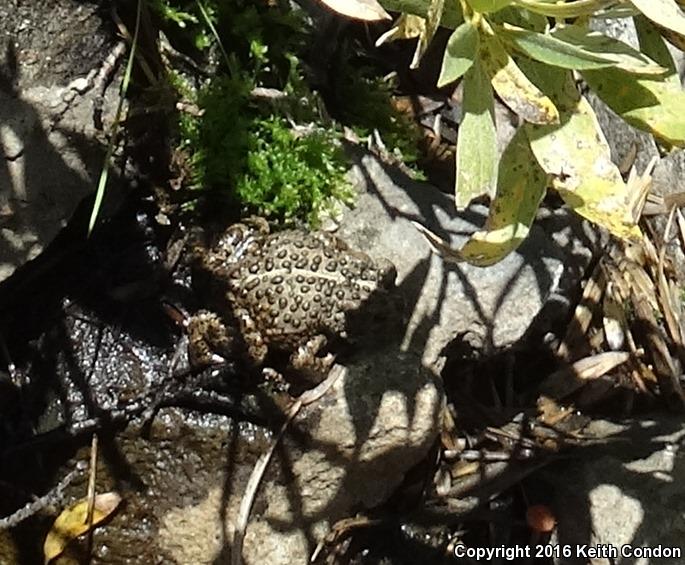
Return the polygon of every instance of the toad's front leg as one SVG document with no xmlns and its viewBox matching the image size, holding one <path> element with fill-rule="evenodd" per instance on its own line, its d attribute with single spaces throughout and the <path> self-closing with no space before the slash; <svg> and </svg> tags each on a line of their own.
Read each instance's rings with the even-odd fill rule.
<svg viewBox="0 0 685 565">
<path fill-rule="evenodd" d="M 186 322 L 186 329 L 189 341 L 188 348 L 188 353 L 191 364 L 198 366 L 210 365 L 223 363 L 235 355 L 236 345 L 236 334 L 228 328 L 217 314 L 203 310 L 188 318 Z"/>
<path fill-rule="evenodd" d="M 244 308 L 234 308 L 233 313 L 233 317 L 238 326 L 243 348 L 243 356 L 254 369 L 262 366 L 268 353 L 268 346 L 254 319 L 248 310 Z"/>
</svg>

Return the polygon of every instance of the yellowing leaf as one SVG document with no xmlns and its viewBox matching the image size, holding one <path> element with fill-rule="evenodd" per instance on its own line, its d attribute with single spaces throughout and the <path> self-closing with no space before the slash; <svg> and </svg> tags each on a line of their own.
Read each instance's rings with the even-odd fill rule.
<svg viewBox="0 0 685 565">
<path fill-rule="evenodd" d="M 387 19 L 392 19 L 386 11 L 376 0 L 321 0 L 322 3 L 332 10 L 342 15 L 355 19 L 366 21 L 375 21 Z"/>
<path fill-rule="evenodd" d="M 410 39 L 418 37 L 425 31 L 425 19 L 416 15 L 408 14 L 402 14 L 396 21 L 391 29 L 386 32 L 379 37 L 376 42 L 377 47 L 385 43 L 397 40 L 406 39 Z"/>
<path fill-rule="evenodd" d="M 459 252 L 463 259 L 478 266 L 486 266 L 494 264 L 516 249 L 527 236 L 541 201 L 544 196 L 548 178 L 536 162 L 524 130 L 519 128 L 504 152 L 500 162 L 497 193 L 490 207 L 489 215 L 484 231 L 475 232 Z"/>
<path fill-rule="evenodd" d="M 631 0 L 631 3 L 650 20 L 679 34 L 685 36 L 685 15 L 674 0 Z"/>
<path fill-rule="evenodd" d="M 475 198 L 484 194 L 492 196 L 496 190 L 497 182 L 498 157 L 496 143 L 496 131 L 494 119 L 494 100 L 490 82 L 477 59 L 464 76 L 463 118 L 458 131 L 456 154 L 456 173 L 455 204 L 458 210 L 464 208 Z"/>
<path fill-rule="evenodd" d="M 478 32 L 470 22 L 465 22 L 455 30 L 450 37 L 444 54 L 440 76 L 437 85 L 441 87 L 460 78 L 471 66 L 476 56 L 478 41 Z"/>
<path fill-rule="evenodd" d="M 557 123 L 559 119 L 558 112 L 553 102 L 528 79 L 507 52 L 499 38 L 489 34 L 482 34 L 480 44 L 479 55 L 483 65 L 491 79 L 493 88 L 508 107 L 526 121 L 531 123 L 542 124 Z"/>
<path fill-rule="evenodd" d="M 418 68 L 420 61 L 428 46 L 433 38 L 441 20 L 444 4 L 444 0 L 430 0 L 430 4 L 428 10 L 423 29 L 420 33 L 416 49 L 410 67 L 412 69 Z"/>
<path fill-rule="evenodd" d="M 552 96 L 559 107 L 564 109 L 559 126 L 524 125 L 533 152 L 542 169 L 552 176 L 553 184 L 567 204 L 584 217 L 603 226 L 618 237 L 628 239 L 640 237 L 640 231 L 633 216 L 634 208 L 634 197 L 630 188 L 624 183 L 618 168 L 611 160 L 609 147 L 592 108 L 586 100 L 577 93 L 570 72 L 546 69 L 539 72 L 539 78 L 547 83 L 546 91 Z"/>
<path fill-rule="evenodd" d="M 639 77 L 618 69 L 609 68 L 598 71 L 582 71 L 583 77 L 600 98 L 615 112 L 621 116 L 625 121 L 638 128 L 649 132 L 667 144 L 680 147 L 685 146 L 685 95 L 675 72 L 661 80 Z"/>
<path fill-rule="evenodd" d="M 56 519 L 44 542 L 44 563 L 48 563 L 62 554 L 69 543 L 76 538 L 88 531 L 87 515 L 88 503 L 87 499 L 82 499 L 64 510 Z M 121 496 L 114 492 L 100 494 L 95 496 L 95 501 L 92 525 L 95 526 L 101 523 L 112 514 L 121 501 Z"/>
<path fill-rule="evenodd" d="M 634 18 L 641 50 L 670 71 L 667 75 L 654 79 L 646 77 L 636 77 L 615 69 L 607 69 L 601 72 L 584 71 L 583 75 L 587 82 L 606 104 L 631 125 L 649 132 L 667 144 L 680 147 L 685 146 L 685 96 L 671 56 L 662 39 L 652 23 L 641 16 Z"/>
</svg>

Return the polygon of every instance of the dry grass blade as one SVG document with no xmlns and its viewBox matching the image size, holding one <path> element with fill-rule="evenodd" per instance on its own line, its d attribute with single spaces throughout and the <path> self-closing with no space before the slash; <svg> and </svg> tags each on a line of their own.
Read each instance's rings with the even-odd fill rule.
<svg viewBox="0 0 685 565">
<path fill-rule="evenodd" d="M 129 56 L 120 89 L 120 94 L 114 120 L 111 129 L 110 138 L 99 180 L 95 198 L 89 221 L 88 230 L 88 235 L 91 234 L 97 220 L 104 196 L 109 175 L 109 171 L 115 148 L 123 112 L 124 100 L 130 83 L 138 38 L 140 30 L 141 17 L 143 0 L 138 0 L 137 7 L 135 29 L 131 44 Z"/>
<path fill-rule="evenodd" d="M 680 410 L 685 407 L 685 398 L 674 363 L 667 345 L 660 331 L 653 311 L 647 302 L 638 295 L 633 295 L 631 299 L 637 319 L 640 325 L 646 342 L 646 346 L 653 360 L 655 373 L 660 387 L 667 402 L 672 408 Z"/>
<path fill-rule="evenodd" d="M 643 266 L 634 261 L 625 259 L 620 262 L 619 268 L 623 277 L 628 282 L 628 286 L 622 289 L 622 297 L 624 301 L 629 300 L 633 293 L 643 298 L 641 299 L 647 301 L 650 307 L 654 310 L 658 310 L 659 306 L 654 283 L 652 279 Z M 619 277 L 615 277 L 611 279 L 616 282 Z"/>
<path fill-rule="evenodd" d="M 676 208 L 676 218 L 679 230 L 680 241 L 682 250 L 685 251 L 685 218 L 679 208 Z"/>
<path fill-rule="evenodd" d="M 641 175 L 637 174 L 635 167 L 631 168 L 627 184 L 628 193 L 631 200 L 629 205 L 634 223 L 638 223 L 643 213 L 647 199 L 649 195 L 652 181 L 652 172 L 655 166 L 658 161 L 658 157 L 654 156 Z"/>
<path fill-rule="evenodd" d="M 415 221 L 411 222 L 418 231 L 422 233 L 427 240 L 437 253 L 448 263 L 462 263 L 465 261 L 458 250 L 451 248 L 449 244 L 444 240 L 424 226 Z"/>
<path fill-rule="evenodd" d="M 597 379 L 625 362 L 630 358 L 630 354 L 626 352 L 606 352 L 586 357 L 549 375 L 540 385 L 540 391 L 546 396 L 556 399 L 561 399 L 571 394 L 583 386 L 590 380 Z"/>
<path fill-rule="evenodd" d="M 315 562 L 325 545 L 331 545 L 344 536 L 353 531 L 358 529 L 376 526 L 381 523 L 381 520 L 375 519 L 371 519 L 365 516 L 357 516 L 341 519 L 332 526 L 331 531 L 317 546 L 310 559 L 310 562 Z"/>
<path fill-rule="evenodd" d="M 564 360 L 568 360 L 577 355 L 578 345 L 584 340 L 591 323 L 594 314 L 602 298 L 607 282 L 606 276 L 600 264 L 596 266 L 584 289 L 582 297 L 576 308 L 568 329 L 557 351 L 557 355 Z"/>
<path fill-rule="evenodd" d="M 664 231 L 661 248 L 659 252 L 659 259 L 657 267 L 657 287 L 659 292 L 658 297 L 662 312 L 671 338 L 676 344 L 683 345 L 683 339 L 681 334 L 680 321 L 677 315 L 676 307 L 672 298 L 670 285 L 666 278 L 664 266 L 667 247 L 670 237 L 671 228 L 675 217 L 676 208 L 674 206 L 670 212 L 668 220 Z"/>
<path fill-rule="evenodd" d="M 622 306 L 616 295 L 615 286 L 611 281 L 608 281 L 603 303 L 603 320 L 604 336 L 607 344 L 611 350 L 616 351 L 622 350 L 626 341 L 627 323 Z"/>
<path fill-rule="evenodd" d="M 649 193 L 645 207 L 643 211 L 643 215 L 647 216 L 668 214 L 672 206 L 678 208 L 685 205 L 685 191 L 681 191 L 663 196 Z"/>
<path fill-rule="evenodd" d="M 267 467 L 272 457 L 276 447 L 282 438 L 290 424 L 301 408 L 318 400 L 344 375 L 345 369 L 339 365 L 335 365 L 329 373 L 327 378 L 315 387 L 306 391 L 295 400 L 288 412 L 286 420 L 268 451 L 261 455 L 254 467 L 247 484 L 241 502 L 238 515 L 236 520 L 234 537 L 231 552 L 231 565 L 242 565 L 242 547 L 251 509 L 260 484 Z"/>
</svg>

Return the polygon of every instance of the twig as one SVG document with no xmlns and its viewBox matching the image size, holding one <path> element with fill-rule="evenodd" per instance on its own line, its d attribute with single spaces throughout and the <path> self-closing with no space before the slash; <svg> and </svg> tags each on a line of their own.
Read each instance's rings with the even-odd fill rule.
<svg viewBox="0 0 685 565">
<path fill-rule="evenodd" d="M 88 503 L 86 517 L 86 523 L 88 527 L 87 532 L 87 547 L 88 545 L 87 555 L 90 556 L 92 552 L 93 520 L 95 502 L 96 480 L 96 471 L 98 448 L 98 437 L 97 433 L 94 433 L 91 442 L 91 447 L 89 471 L 89 476 L 87 496 L 87 501 Z"/>
<path fill-rule="evenodd" d="M 43 496 L 33 501 L 28 503 L 7 517 L 0 519 L 0 530 L 11 528 L 49 506 L 61 501 L 64 495 L 64 490 L 78 477 L 84 472 L 87 466 L 85 462 L 79 461 L 74 469 L 67 474 L 56 486 Z"/>
</svg>

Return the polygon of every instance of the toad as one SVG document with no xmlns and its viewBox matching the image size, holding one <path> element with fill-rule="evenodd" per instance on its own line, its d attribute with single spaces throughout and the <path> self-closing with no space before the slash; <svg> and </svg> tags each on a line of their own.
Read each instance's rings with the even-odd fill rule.
<svg viewBox="0 0 685 565">
<path fill-rule="evenodd" d="M 204 287 L 212 310 L 201 311 L 188 320 L 189 354 L 193 364 L 209 364 L 223 361 L 238 355 L 252 367 L 262 366 L 268 354 L 284 354 L 289 358 L 288 367 L 301 373 L 324 376 L 334 361 L 332 353 L 321 354 L 333 339 L 356 344 L 361 337 L 379 332 L 379 326 L 398 311 L 396 298 L 389 293 L 394 286 L 396 271 L 389 261 L 372 259 L 364 253 L 350 248 L 343 240 L 327 232 L 291 229 L 270 234 L 266 220 L 253 218 L 244 223 L 233 225 L 211 247 L 195 235 L 194 251 L 195 277 Z"/>
</svg>

